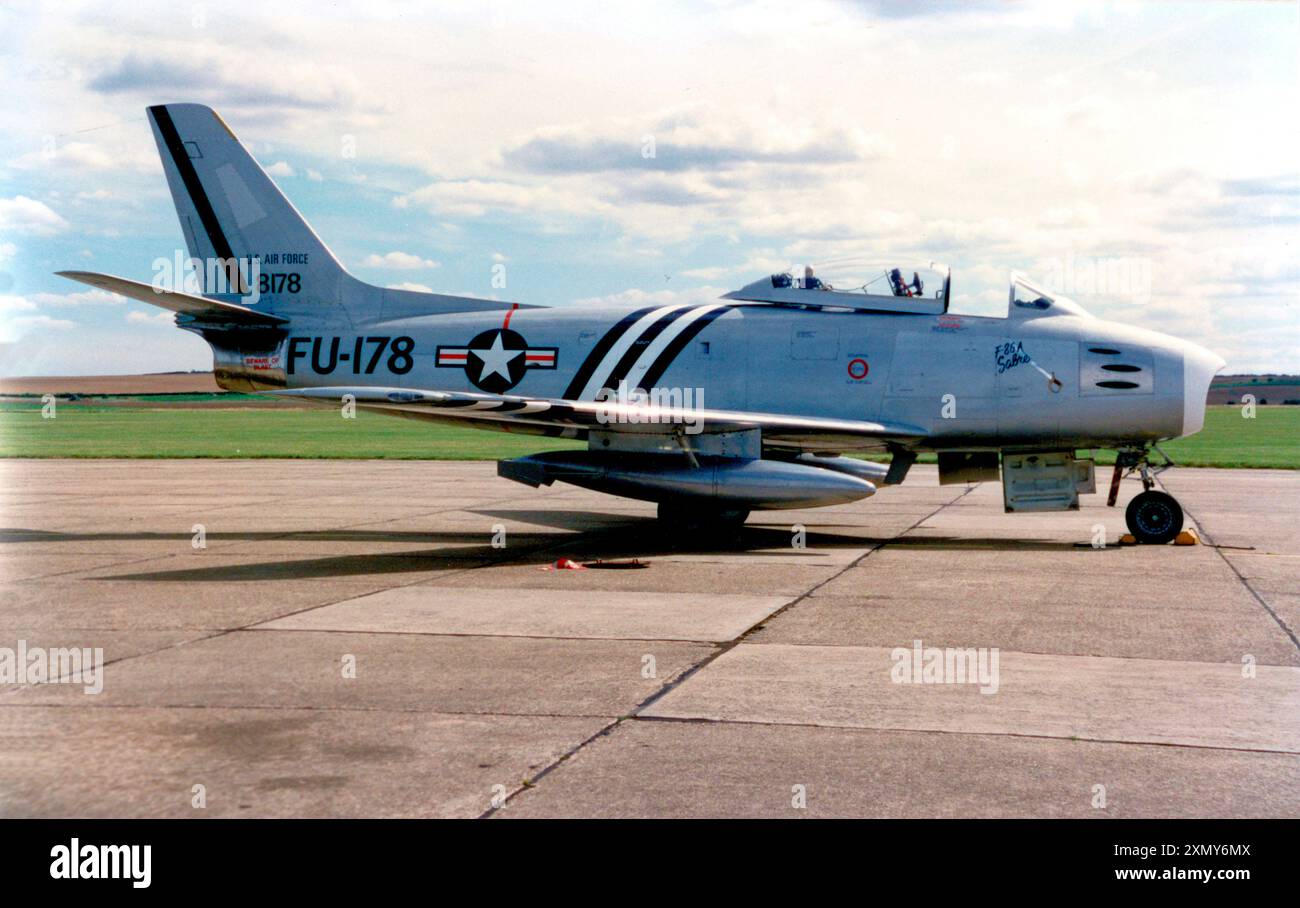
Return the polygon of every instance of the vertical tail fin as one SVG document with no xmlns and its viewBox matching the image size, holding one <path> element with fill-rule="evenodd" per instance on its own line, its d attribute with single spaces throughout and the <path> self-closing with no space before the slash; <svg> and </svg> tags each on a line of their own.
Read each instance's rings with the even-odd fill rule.
<svg viewBox="0 0 1300 908">
<path fill-rule="evenodd" d="M 261 273 L 272 276 L 256 288 L 230 286 L 230 291 L 245 294 L 256 292 L 271 305 L 280 300 L 336 301 L 346 271 L 215 111 L 199 104 L 174 104 L 149 107 L 148 113 L 191 258 L 200 260 L 200 280 L 205 292 L 218 292 L 209 285 L 214 266 L 230 275 L 225 264 L 213 266 L 210 262 L 239 260 L 245 268 L 251 259 L 259 259 Z"/>
<path fill-rule="evenodd" d="M 353 324 L 416 315 L 510 308 L 507 302 L 376 287 L 356 279 L 347 272 L 215 111 L 205 106 L 187 103 L 154 106 L 147 109 L 189 253 L 198 262 L 202 292 L 211 296 L 229 292 L 241 296 L 241 303 L 299 318 L 309 314 L 346 320 Z M 239 261 L 242 274 L 229 266 L 232 261 Z"/>
</svg>

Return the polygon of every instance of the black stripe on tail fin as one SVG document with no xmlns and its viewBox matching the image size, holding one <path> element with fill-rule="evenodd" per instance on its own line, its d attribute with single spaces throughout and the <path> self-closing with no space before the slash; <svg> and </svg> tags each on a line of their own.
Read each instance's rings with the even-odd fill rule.
<svg viewBox="0 0 1300 908">
<path fill-rule="evenodd" d="M 269 304 L 302 302 L 318 304 L 340 301 L 342 286 L 350 278 L 339 262 L 216 112 L 199 104 L 166 104 L 147 108 L 173 199 L 192 259 L 202 264 L 200 282 L 206 292 L 255 293 Z M 257 286 L 248 288 L 230 263 L 236 262 L 246 275 L 257 272 Z M 230 279 L 227 288 L 209 287 L 214 267 Z"/>
<path fill-rule="evenodd" d="M 209 295 L 237 294 L 242 305 L 265 311 L 281 311 L 296 319 L 318 316 L 356 325 L 382 320 L 432 314 L 509 308 L 509 302 L 376 287 L 351 276 L 217 113 L 204 105 L 186 103 L 151 106 L 148 111 L 164 170 L 191 258 L 199 268 L 202 292 Z"/>
<path fill-rule="evenodd" d="M 217 257 L 228 260 L 234 258 L 234 253 L 222 229 L 216 214 L 169 112 L 166 106 L 160 105 L 148 108 L 149 112 L 157 126 L 165 147 L 197 212 L 202 225 Z"/>
</svg>

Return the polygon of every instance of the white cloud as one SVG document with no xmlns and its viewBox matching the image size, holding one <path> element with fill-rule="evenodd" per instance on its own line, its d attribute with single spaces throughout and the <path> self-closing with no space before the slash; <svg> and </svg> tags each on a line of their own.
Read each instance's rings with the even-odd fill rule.
<svg viewBox="0 0 1300 908">
<path fill-rule="evenodd" d="M 76 323 L 67 319 L 60 319 L 41 314 L 33 316 L 25 316 L 14 319 L 14 323 L 21 327 L 40 327 L 61 330 L 67 330 L 76 327 Z"/>
<path fill-rule="evenodd" d="M 440 263 L 411 253 L 400 251 L 392 251 L 382 254 L 370 254 L 361 263 L 363 267 L 376 268 L 383 268 L 393 270 L 428 270 L 440 267 Z"/>
<path fill-rule="evenodd" d="M 647 291 L 637 288 L 632 288 L 616 293 L 595 297 L 580 298 L 573 301 L 571 305 L 589 307 L 638 307 L 696 303 L 703 304 L 713 302 L 723 293 L 727 292 L 727 288 L 713 287 L 700 287 L 683 290 L 665 290 Z"/>
<path fill-rule="evenodd" d="M 24 338 L 34 331 L 48 330 L 62 332 L 76 327 L 75 323 L 70 320 L 54 318 L 43 314 L 34 314 L 30 315 L 8 316 L 0 320 L 0 343 L 9 343 Z M 0 297 L 0 313 L 6 308 L 5 297 Z M 16 309 L 23 311 L 23 307 L 17 305 Z"/>
<path fill-rule="evenodd" d="M 33 302 L 22 297 L 10 295 L 0 295 L 0 312 L 34 311 L 37 307 Z"/>
<path fill-rule="evenodd" d="M 719 265 L 687 269 L 680 272 L 681 276 L 693 279 L 712 281 L 728 276 L 735 275 L 743 277 L 747 282 L 765 274 L 779 273 L 795 265 L 797 257 L 769 249 L 753 251 L 740 260 L 721 263 Z"/>
<path fill-rule="evenodd" d="M 704 267 L 682 270 L 681 275 L 688 278 L 707 280 L 716 280 L 732 273 L 734 269 L 730 267 Z"/>
<path fill-rule="evenodd" d="M 104 145 L 83 141 L 72 141 L 59 145 L 53 145 L 46 149 L 26 153 L 8 161 L 9 166 L 19 170 L 37 170 L 46 171 L 52 168 L 66 168 L 84 172 L 99 172 L 126 169 L 141 171 L 150 171 L 157 168 L 156 160 L 153 156 L 138 154 L 125 155 Z"/>
<path fill-rule="evenodd" d="M 70 226 L 64 219 L 43 202 L 21 195 L 11 198 L 0 198 L 0 231 L 37 236 L 49 236 L 66 230 Z"/>
<path fill-rule="evenodd" d="M 399 283 L 387 285 L 387 289 L 404 290 L 409 291 L 429 293 L 435 292 L 428 286 L 420 283 L 412 282 L 403 282 Z"/>
<path fill-rule="evenodd" d="M 1115 312 L 1125 320 L 1158 319 L 1177 335 L 1181 300 L 1208 306 L 1215 343 L 1281 366 L 1294 360 L 1294 331 L 1265 332 L 1227 313 L 1264 284 L 1273 311 L 1294 311 L 1296 279 L 1285 277 L 1300 216 L 1292 183 L 1300 157 L 1295 124 L 1276 112 L 1295 107 L 1293 11 L 1210 4 L 1173 17 L 1157 5 L 941 5 L 812 3 L 790 17 L 761 2 L 612 10 L 593 4 L 568 17 L 518 6 L 494 10 L 343 4 L 324 15 L 304 2 L 282 18 L 255 4 L 231 4 L 176 45 L 176 16 L 161 0 L 141 0 L 126 49 L 120 17 L 77 5 L 11 21 L 13 103 L 0 112 L 0 156 L 9 163 L 0 227 L 33 263 L 54 257 L 27 240 L 69 230 L 58 210 L 88 236 L 134 236 L 123 202 L 139 199 L 141 211 L 168 205 L 153 141 L 139 108 L 164 94 L 209 103 L 275 166 L 294 159 L 305 178 L 362 184 L 351 201 L 316 194 L 331 219 L 384 227 L 388 198 L 405 209 L 400 230 L 451 236 L 471 260 L 508 241 L 515 258 L 580 258 L 612 271 L 656 257 L 681 280 L 732 285 L 791 264 L 847 257 L 951 261 L 958 298 L 1005 300 L 1007 270 L 1067 257 L 1145 257 L 1155 277 L 1151 312 L 1130 303 Z M 814 48 L 767 80 L 753 61 L 792 61 L 790 47 Z M 347 254 L 409 243 L 396 228 Z M 1202 333 L 1208 323 L 1200 308 L 1186 310 L 1184 331 Z M 1251 249 L 1256 255 L 1225 257 L 1232 271 L 1217 270 L 1216 249 Z M 383 53 L 340 58 L 340 47 L 383 47 Z M 1218 48 L 1251 47 L 1250 67 Z M 1206 130 L 1205 123 L 1247 123 L 1250 129 Z M 103 242 L 96 259 L 107 263 L 117 243 Z M 345 137 L 354 143 L 356 157 L 339 157 Z M 59 135 L 47 159 L 41 137 Z"/>
<path fill-rule="evenodd" d="M 99 289 L 86 290 L 61 294 L 49 293 L 39 293 L 31 295 L 33 300 L 43 306 L 87 306 L 120 305 L 126 301 L 124 296 Z"/>
<path fill-rule="evenodd" d="M 348 67 L 323 60 L 296 59 L 293 55 L 267 53 L 258 41 L 238 40 L 216 45 L 195 41 L 215 34 L 210 30 L 191 33 L 190 39 L 183 44 L 139 42 L 123 56 L 93 61 L 100 71 L 88 81 L 91 90 L 105 95 L 128 94 L 152 100 L 161 92 L 180 93 L 191 99 L 252 107 L 325 110 L 367 105 L 358 77 Z M 243 30 L 232 27 L 232 34 Z"/>
<path fill-rule="evenodd" d="M 542 130 L 501 151 L 502 160 L 516 170 L 553 175 L 607 171 L 655 172 L 701 171 L 716 173 L 755 164 L 785 167 L 816 167 L 864 161 L 880 154 L 881 142 L 857 126 L 845 129 L 836 124 L 819 121 L 804 122 L 798 129 L 774 130 L 760 112 L 731 111 L 725 117 L 693 108 L 680 108 L 631 119 L 619 119 L 596 125 L 588 123 Z"/>
<path fill-rule="evenodd" d="M 212 356 L 208 345 L 192 333 L 171 329 L 150 330 L 146 339 L 142 337 L 142 327 L 115 320 L 110 324 L 94 325 L 78 324 L 75 344 L 63 328 L 35 326 L 26 331 L 20 342 L 5 348 L 0 359 L 0 374 L 8 376 L 132 374 L 148 372 L 202 370 L 212 368 Z M 0 340 L 4 339 L 5 322 L 0 319 Z M 93 333 L 95 343 L 81 342 Z"/>
<path fill-rule="evenodd" d="M 63 331 L 77 326 L 72 320 L 57 318 L 38 312 L 37 302 L 24 296 L 10 295 L 0 295 L 0 343 L 11 343 L 26 336 L 34 330 L 46 330 Z"/>
<path fill-rule="evenodd" d="M 295 172 L 293 167 L 286 162 L 282 160 L 271 164 L 265 168 L 267 174 L 273 177 L 295 177 Z"/>
<path fill-rule="evenodd" d="M 397 207 L 422 206 L 436 214 L 481 217 L 495 211 L 517 214 L 526 213 L 540 215 L 563 216 L 569 215 L 588 216 L 612 213 L 612 206 L 590 196 L 562 190 L 552 185 L 470 179 L 441 181 L 398 197 L 393 201 Z"/>
<path fill-rule="evenodd" d="M 134 324 L 158 324 L 170 326 L 174 324 L 175 314 L 169 311 L 149 312 L 138 310 L 131 310 L 126 313 L 126 322 Z"/>
</svg>

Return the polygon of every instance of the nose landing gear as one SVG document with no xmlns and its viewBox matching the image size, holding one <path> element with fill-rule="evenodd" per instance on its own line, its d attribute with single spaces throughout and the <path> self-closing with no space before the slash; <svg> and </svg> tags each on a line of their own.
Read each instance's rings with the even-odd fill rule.
<svg viewBox="0 0 1300 908">
<path fill-rule="evenodd" d="M 1181 507 L 1173 497 L 1164 492 L 1155 490 L 1154 476 L 1173 465 L 1172 461 L 1157 448 L 1166 463 L 1156 466 L 1151 465 L 1147 448 L 1121 449 L 1117 455 L 1107 506 L 1115 506 L 1120 481 L 1125 472 L 1140 472 L 1144 491 L 1132 499 L 1126 509 L 1126 525 L 1138 543 L 1163 545 L 1173 541 L 1183 529 L 1184 516 Z"/>
</svg>

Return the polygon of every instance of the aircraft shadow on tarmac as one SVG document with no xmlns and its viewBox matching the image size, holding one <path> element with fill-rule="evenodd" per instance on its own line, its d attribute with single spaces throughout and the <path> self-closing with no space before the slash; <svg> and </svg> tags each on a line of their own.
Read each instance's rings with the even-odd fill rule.
<svg viewBox="0 0 1300 908">
<path fill-rule="evenodd" d="M 1095 549 L 1085 543 L 1049 540 L 932 536 L 876 536 L 855 525 L 827 524 L 807 526 L 804 549 L 794 548 L 791 525 L 755 521 L 736 531 L 705 535 L 663 531 L 655 520 L 641 516 L 586 512 L 487 510 L 473 512 L 498 521 L 508 520 L 572 531 L 560 534 L 511 531 L 506 549 L 492 548 L 488 532 L 343 529 L 284 532 L 262 531 L 208 532 L 209 543 L 259 541 L 356 544 L 421 543 L 451 547 L 391 552 L 345 553 L 308 559 L 287 552 L 252 562 L 96 576 L 91 579 L 166 582 L 251 582 L 463 570 L 502 564 L 546 566 L 562 556 L 581 562 L 637 559 L 644 561 L 667 555 L 761 553 L 764 558 L 787 557 L 791 564 L 817 564 L 828 557 L 826 549 L 873 549 L 887 545 L 913 549 L 990 551 L 1114 551 L 1118 546 Z M 0 543 L 128 541 L 189 543 L 193 535 L 185 532 L 124 532 L 67 533 L 29 529 L 0 529 Z M 240 550 L 230 556 L 258 558 L 258 551 Z"/>
<path fill-rule="evenodd" d="M 444 542 L 482 542 L 485 536 L 483 532 L 440 533 L 417 531 L 335 529 L 316 531 L 257 531 L 205 532 L 205 538 L 211 542 L 301 541 L 320 542 L 409 542 L 413 543 Z M 0 529 L 0 544 L 29 542 L 164 541 L 191 541 L 194 535 L 190 532 L 100 532 L 70 533 L 29 529 Z"/>
</svg>

